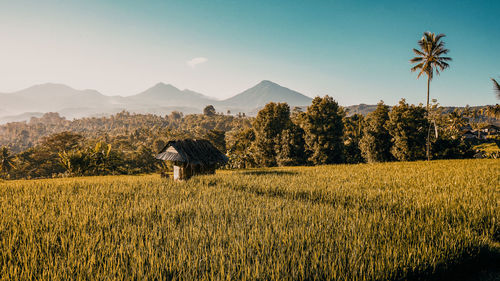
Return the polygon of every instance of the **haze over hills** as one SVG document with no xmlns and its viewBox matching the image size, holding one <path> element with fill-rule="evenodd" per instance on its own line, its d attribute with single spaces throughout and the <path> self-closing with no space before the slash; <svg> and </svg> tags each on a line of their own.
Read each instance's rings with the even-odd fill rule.
<svg viewBox="0 0 500 281">
<path fill-rule="evenodd" d="M 187 89 L 181 90 L 170 84 L 159 83 L 148 89 L 135 95 L 125 97 L 104 95 L 95 90 L 77 90 L 65 85 L 50 83 L 33 86 L 23 90 L 11 93 L 0 94 L 0 124 L 9 122 L 26 121 L 33 117 L 39 117 L 47 112 L 57 112 L 68 119 L 85 117 L 104 116 L 117 113 L 124 110 L 135 113 L 150 113 L 160 115 L 168 114 L 174 111 L 179 111 L 185 114 L 200 113 L 206 105 L 214 105 L 218 112 L 225 112 L 230 111 L 234 114 L 241 112 L 251 116 L 256 114 L 268 102 L 287 102 L 291 108 L 298 106 L 304 108 L 310 104 L 312 99 L 300 93 L 267 80 L 265 80 L 252 87 L 226 100 L 219 100 Z M 350 114 L 358 113 L 365 114 L 375 111 L 376 105 L 359 104 L 346 107 Z M 455 107 L 449 107 L 452 111 Z"/>
<path fill-rule="evenodd" d="M 269 102 L 286 102 L 292 106 L 307 106 L 312 99 L 302 94 L 279 85 L 270 81 L 264 80 L 255 86 L 226 100 L 219 100 L 187 89 L 181 90 L 170 84 L 159 83 L 148 89 L 135 95 L 125 97 L 119 96 L 106 96 L 95 90 L 77 90 L 65 85 L 50 83 L 35 86 L 12 93 L 0 94 L 0 123 L 28 120 L 32 116 L 38 116 L 45 112 L 57 112 L 68 119 L 113 114 L 125 110 L 137 113 L 167 114 L 175 110 L 188 114 L 201 112 L 206 105 L 214 105 L 218 111 L 225 112 L 229 110 L 235 113 L 240 112 L 251 113 L 262 107 Z"/>
</svg>

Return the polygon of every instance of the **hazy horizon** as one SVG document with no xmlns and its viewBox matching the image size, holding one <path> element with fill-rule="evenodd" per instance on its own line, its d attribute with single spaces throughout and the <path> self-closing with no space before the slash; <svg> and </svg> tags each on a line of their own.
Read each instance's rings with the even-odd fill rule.
<svg viewBox="0 0 500 281">
<path fill-rule="evenodd" d="M 181 90 L 188 89 L 220 100 L 228 98 L 249 88 L 263 80 L 269 80 L 310 97 L 330 95 L 344 105 L 364 103 L 374 104 L 383 99 L 387 104 L 396 104 L 402 97 L 415 104 L 425 102 L 426 88 L 425 78 L 416 79 L 416 74 L 410 72 L 411 49 L 415 48 L 424 30 L 447 34 L 444 40 L 452 58 L 451 67 L 433 80 L 431 87 L 431 98 L 436 98 L 440 104 L 453 106 L 497 104 L 490 79 L 500 77 L 500 60 L 497 55 L 500 44 L 500 23 L 497 18 L 500 5 L 499 1 L 430 1 L 432 9 L 421 11 L 427 2 L 405 3 L 398 1 L 387 1 L 383 3 L 339 1 L 314 2 L 290 1 L 285 3 L 278 1 L 217 1 L 208 3 L 201 1 L 54 1 L 0 1 L 0 31 L 7 38 L 0 47 L 0 93 L 14 92 L 39 84 L 52 83 L 63 84 L 76 89 L 93 89 L 107 96 L 130 96 L 141 92 L 160 82 L 173 85 Z"/>
</svg>

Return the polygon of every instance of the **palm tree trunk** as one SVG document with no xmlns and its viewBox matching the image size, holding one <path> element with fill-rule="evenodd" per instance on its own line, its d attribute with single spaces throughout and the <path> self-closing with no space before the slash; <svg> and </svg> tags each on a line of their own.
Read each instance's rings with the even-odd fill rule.
<svg viewBox="0 0 500 281">
<path fill-rule="evenodd" d="M 426 156 L 428 161 L 430 161 L 430 133 L 431 129 L 430 116 L 429 106 L 430 88 L 430 77 L 428 74 L 427 96 L 427 101 L 426 105 L 427 115 L 429 123 L 427 138 L 426 145 Z"/>
<path fill-rule="evenodd" d="M 428 114 L 429 112 L 429 106 L 430 90 L 430 77 L 428 76 L 427 92 L 427 100 L 426 107 Z"/>
</svg>

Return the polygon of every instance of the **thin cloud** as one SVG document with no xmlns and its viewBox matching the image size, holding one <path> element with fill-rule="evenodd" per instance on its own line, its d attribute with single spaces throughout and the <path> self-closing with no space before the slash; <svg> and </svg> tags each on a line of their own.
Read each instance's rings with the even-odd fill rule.
<svg viewBox="0 0 500 281">
<path fill-rule="evenodd" d="M 209 60 L 207 58 L 203 57 L 197 57 L 187 61 L 186 63 L 189 67 L 194 68 L 198 65 L 201 64 L 205 63 Z"/>
</svg>

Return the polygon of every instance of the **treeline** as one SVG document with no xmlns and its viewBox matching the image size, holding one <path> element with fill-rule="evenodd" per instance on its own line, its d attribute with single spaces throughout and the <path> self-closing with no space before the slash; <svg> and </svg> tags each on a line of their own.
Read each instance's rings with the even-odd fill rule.
<svg viewBox="0 0 500 281">
<path fill-rule="evenodd" d="M 422 160 L 426 158 L 426 137 L 431 131 L 431 159 L 442 159 L 470 158 L 475 154 L 471 146 L 476 143 L 462 138 L 462 129 L 467 125 L 479 128 L 482 124 L 474 123 L 476 113 L 456 110 L 446 115 L 436 103 L 430 110 L 429 115 L 423 106 L 409 105 L 404 99 L 391 108 L 382 102 L 378 104 L 376 110 L 366 116 L 355 114 L 348 116 L 346 110 L 330 97 L 315 98 L 305 112 L 296 109 L 291 111 L 286 103 L 271 103 L 259 112 L 251 128 L 231 132 L 227 148 L 231 168 L 298 165 L 319 165 L 324 164 Z M 498 117 L 498 104 L 494 115 Z"/>
<path fill-rule="evenodd" d="M 0 127 L 0 177 L 5 178 L 38 178 L 64 176 L 151 173 L 166 168 L 164 163 L 154 159 L 154 155 L 162 149 L 168 140 L 188 138 L 201 138 L 210 140 L 219 150 L 225 151 L 230 160 L 226 168 L 268 167 L 273 166 L 308 165 L 394 161 L 410 161 L 424 159 L 427 134 L 431 131 L 431 154 L 433 159 L 466 158 L 473 156 L 472 142 L 462 138 L 462 130 L 466 125 L 479 128 L 485 124 L 475 122 L 478 118 L 476 111 L 456 110 L 450 113 L 442 113 L 443 109 L 434 104 L 428 115 L 425 107 L 410 105 L 404 100 L 392 108 L 380 102 L 375 111 L 365 116 L 358 114 L 348 115 L 348 111 L 328 96 L 315 98 L 307 109 L 296 108 L 292 109 L 285 103 L 269 103 L 253 118 L 239 114 L 235 116 L 216 113 L 214 106 L 207 106 L 202 114 L 184 115 L 177 111 L 165 116 L 122 112 L 109 117 L 84 118 L 70 121 L 61 117 L 56 113 L 49 113 L 39 118 L 33 118 L 28 122 L 9 123 Z M 497 112 L 492 118 L 498 118 L 498 104 L 489 111 Z"/>
<path fill-rule="evenodd" d="M 33 118 L 28 122 L 9 123 L 0 127 L 0 177 L 13 179 L 18 178 L 40 178 L 66 176 L 150 173 L 166 167 L 152 156 L 162 149 L 168 140 L 190 138 L 208 139 L 214 143 L 224 152 L 225 133 L 234 129 L 250 127 L 252 119 L 242 115 L 236 116 L 217 114 L 213 108 L 207 108 L 203 114 L 184 115 L 175 111 L 165 117 L 149 114 L 131 114 L 125 111 L 109 117 L 82 118 L 71 121 L 61 117 L 56 113 L 48 113 L 40 118 Z"/>
</svg>

